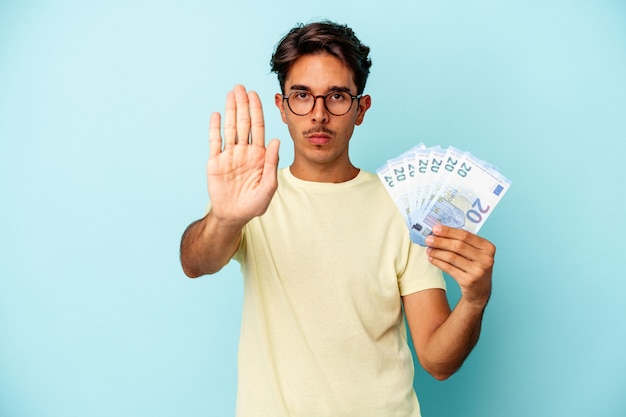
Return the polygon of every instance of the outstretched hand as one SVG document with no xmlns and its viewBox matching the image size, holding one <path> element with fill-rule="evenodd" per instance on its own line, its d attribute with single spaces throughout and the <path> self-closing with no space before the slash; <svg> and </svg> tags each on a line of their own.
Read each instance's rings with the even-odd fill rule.
<svg viewBox="0 0 626 417">
<path fill-rule="evenodd" d="M 279 141 L 274 139 L 265 147 L 264 119 L 261 102 L 256 92 L 248 91 L 241 85 L 237 85 L 227 96 L 223 131 L 224 137 L 221 136 L 221 114 L 216 112 L 211 115 L 209 131 L 209 159 L 207 165 L 207 174 L 208 190 L 211 201 L 211 214 L 224 222 L 243 225 L 253 218 L 265 212 L 277 187 L 277 172 Z"/>
<path fill-rule="evenodd" d="M 470 303 L 484 308 L 491 294 L 492 272 L 496 248 L 491 242 L 465 230 L 448 227 L 438 224 L 433 227 L 433 234 L 426 238 L 427 252 L 430 262 L 448 274 L 458 282 L 462 295 Z"/>
</svg>

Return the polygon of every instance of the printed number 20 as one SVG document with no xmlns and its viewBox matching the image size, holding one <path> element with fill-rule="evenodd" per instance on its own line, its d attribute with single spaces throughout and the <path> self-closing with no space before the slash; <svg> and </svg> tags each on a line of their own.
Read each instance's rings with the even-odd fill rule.
<svg viewBox="0 0 626 417">
<path fill-rule="evenodd" d="M 490 205 L 485 208 L 482 207 L 481 202 L 479 198 L 477 198 L 472 205 L 473 209 L 467 210 L 466 216 L 471 222 L 476 223 L 480 223 L 482 220 L 482 214 L 486 214 L 490 209 Z"/>
</svg>

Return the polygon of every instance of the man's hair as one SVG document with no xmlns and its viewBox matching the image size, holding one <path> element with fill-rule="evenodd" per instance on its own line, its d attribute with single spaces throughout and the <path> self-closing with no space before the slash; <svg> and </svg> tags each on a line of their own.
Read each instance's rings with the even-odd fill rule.
<svg viewBox="0 0 626 417">
<path fill-rule="evenodd" d="M 281 39 L 271 59 L 271 70 L 277 74 L 281 90 L 284 94 L 285 81 L 294 62 L 302 56 L 312 54 L 329 53 L 339 59 L 352 70 L 355 83 L 357 87 L 357 94 L 363 93 L 371 65 L 371 61 L 368 56 L 370 48 L 360 42 L 351 28 L 328 21 L 320 21 L 305 25 L 300 23 Z"/>
</svg>

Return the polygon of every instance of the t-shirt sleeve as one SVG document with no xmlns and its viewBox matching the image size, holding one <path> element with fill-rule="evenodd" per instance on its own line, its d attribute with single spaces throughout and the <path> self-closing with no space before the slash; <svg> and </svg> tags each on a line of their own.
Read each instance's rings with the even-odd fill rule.
<svg viewBox="0 0 626 417">
<path fill-rule="evenodd" d="M 442 271 L 430 263 L 425 252 L 426 248 L 416 244 L 410 243 L 408 251 L 406 267 L 398 277 L 398 283 L 400 295 L 403 296 L 423 290 L 436 288 L 446 290 L 446 286 Z"/>
</svg>

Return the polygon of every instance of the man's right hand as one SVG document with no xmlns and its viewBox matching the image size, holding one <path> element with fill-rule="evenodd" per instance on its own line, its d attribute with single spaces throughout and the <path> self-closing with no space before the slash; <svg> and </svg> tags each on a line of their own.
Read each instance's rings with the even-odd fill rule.
<svg viewBox="0 0 626 417">
<path fill-rule="evenodd" d="M 184 233 L 181 242 L 181 263 L 185 274 L 191 277 L 215 273 L 228 263 L 239 245 L 242 227 L 253 218 L 265 212 L 277 188 L 277 172 L 279 141 L 274 139 L 265 148 L 264 137 L 264 123 L 262 107 L 258 95 L 253 92 L 247 93 L 243 86 L 238 85 L 227 94 L 223 141 L 221 134 L 221 116 L 218 112 L 211 115 L 209 133 L 210 154 L 207 166 L 207 174 L 209 194 L 211 201 L 211 211 L 207 216 L 191 224 Z"/>
<path fill-rule="evenodd" d="M 253 218 L 265 212 L 277 187 L 277 172 L 279 141 L 274 139 L 265 147 L 264 119 L 261 102 L 256 92 L 248 91 L 241 85 L 237 85 L 227 94 L 224 122 L 224 139 L 221 135 L 221 116 L 218 112 L 211 115 L 209 131 L 209 144 L 210 152 L 207 168 L 207 176 L 208 190 L 211 201 L 211 215 L 222 223 L 241 227 Z"/>
</svg>

